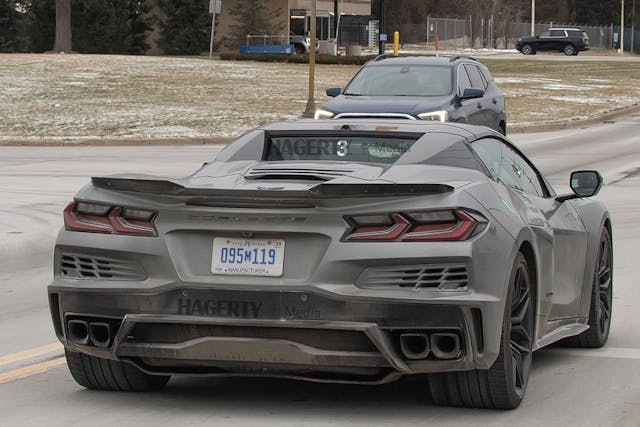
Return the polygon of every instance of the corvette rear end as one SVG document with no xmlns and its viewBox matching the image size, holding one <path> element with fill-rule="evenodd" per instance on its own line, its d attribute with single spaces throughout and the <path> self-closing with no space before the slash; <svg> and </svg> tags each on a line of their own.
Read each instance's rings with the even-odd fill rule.
<svg viewBox="0 0 640 427">
<path fill-rule="evenodd" d="M 146 374 L 166 377 L 176 374 L 283 376 L 318 381 L 382 383 L 406 374 L 490 368 L 499 351 L 505 284 L 513 257 L 513 237 L 492 221 L 486 209 L 464 189 L 485 178 L 476 170 L 429 165 L 377 165 L 339 162 L 245 161 L 214 162 L 187 179 L 170 181 L 144 176 L 94 178 L 64 211 L 65 225 L 55 247 L 54 282 L 49 287 L 49 297 L 56 333 L 68 351 L 128 363 Z"/>
</svg>

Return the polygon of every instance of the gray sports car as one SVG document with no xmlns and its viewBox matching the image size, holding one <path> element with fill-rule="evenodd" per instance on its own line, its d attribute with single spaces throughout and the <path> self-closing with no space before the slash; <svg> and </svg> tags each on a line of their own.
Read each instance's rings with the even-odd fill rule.
<svg viewBox="0 0 640 427">
<path fill-rule="evenodd" d="M 487 128 L 449 123 L 363 120 L 303 121 L 270 124 L 246 133 L 188 178 L 170 179 L 137 175 L 93 178 L 64 210 L 64 224 L 55 247 L 54 282 L 47 288 L 55 330 L 65 347 L 69 369 L 77 382 L 87 388 L 136 391 L 162 388 L 173 374 L 277 376 L 318 381 L 384 383 L 405 375 L 429 373 L 426 385 L 437 404 L 493 408 L 514 408 L 522 401 L 530 374 L 533 351 L 559 340 L 581 347 L 601 347 L 608 338 L 612 303 L 612 242 L 610 217 L 604 205 L 592 199 L 603 183 L 596 171 L 574 171 L 569 182 L 574 194 L 558 196 L 530 161 L 501 135 Z"/>
</svg>

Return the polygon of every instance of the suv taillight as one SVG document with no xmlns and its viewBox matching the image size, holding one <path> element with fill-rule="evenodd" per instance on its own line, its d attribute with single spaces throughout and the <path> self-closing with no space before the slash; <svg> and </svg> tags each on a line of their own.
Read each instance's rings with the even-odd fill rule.
<svg viewBox="0 0 640 427">
<path fill-rule="evenodd" d="M 65 229 L 71 231 L 140 236 L 158 236 L 153 222 L 158 212 L 143 209 L 122 207 L 86 202 L 72 202 L 63 210 Z"/>
<path fill-rule="evenodd" d="M 406 241 L 410 242 L 425 241 L 455 241 L 466 240 L 480 233 L 487 225 L 486 219 L 480 215 L 463 209 L 427 211 L 368 215 L 358 215 L 345 217 L 351 228 L 342 240 L 349 241 Z"/>
</svg>

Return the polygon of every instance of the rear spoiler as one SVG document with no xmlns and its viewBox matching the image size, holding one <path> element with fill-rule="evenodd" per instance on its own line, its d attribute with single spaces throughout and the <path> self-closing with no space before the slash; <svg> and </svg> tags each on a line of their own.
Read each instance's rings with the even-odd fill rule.
<svg viewBox="0 0 640 427">
<path fill-rule="evenodd" d="M 167 180 L 137 179 L 109 177 L 92 177 L 92 184 L 96 187 L 113 190 L 151 194 L 183 196 L 227 197 L 232 196 L 238 197 L 283 198 L 328 198 L 351 197 L 380 197 L 441 194 L 453 191 L 454 187 L 443 184 L 412 184 L 378 183 L 337 184 L 325 183 L 319 184 L 306 190 L 252 189 L 197 188 L 183 186 L 175 182 Z"/>
</svg>

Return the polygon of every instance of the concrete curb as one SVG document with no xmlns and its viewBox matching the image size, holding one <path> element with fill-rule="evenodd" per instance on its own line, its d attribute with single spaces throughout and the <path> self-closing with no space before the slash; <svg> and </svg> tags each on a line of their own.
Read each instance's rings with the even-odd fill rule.
<svg viewBox="0 0 640 427">
<path fill-rule="evenodd" d="M 92 138 L 66 139 L 52 138 L 30 139 L 0 140 L 0 146 L 24 146 L 55 147 L 66 146 L 70 147 L 79 146 L 139 146 L 150 145 L 157 146 L 180 145 L 226 145 L 234 140 L 234 137 L 174 137 L 157 139 L 147 138 Z M 630 106 L 624 107 L 607 112 L 597 117 L 587 119 L 563 122 L 534 124 L 518 126 L 508 126 L 508 133 L 527 133 L 544 132 L 584 127 L 604 123 L 622 118 L 640 112 L 640 102 Z"/>
<path fill-rule="evenodd" d="M 567 129 L 572 129 L 601 124 L 609 122 L 638 113 L 640 113 L 640 103 L 635 103 L 637 104 L 609 111 L 599 116 L 587 119 L 554 123 L 543 123 L 509 127 L 507 129 L 507 134 L 512 133 L 527 133 L 546 132 Z"/>
<path fill-rule="evenodd" d="M 59 147 L 64 146 L 68 147 L 81 146 L 135 146 L 152 145 L 156 146 L 173 145 L 226 145 L 237 138 L 231 137 L 182 137 L 160 138 L 156 139 L 148 138 L 110 138 L 80 138 L 76 139 L 69 138 L 65 139 L 55 138 L 0 140 L 0 146 L 28 146 Z"/>
</svg>

